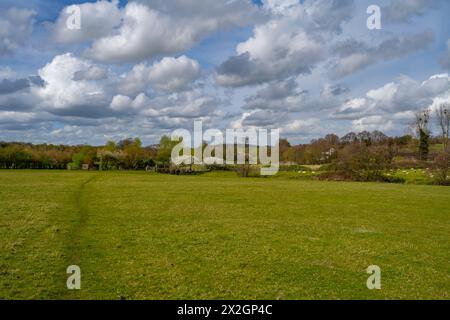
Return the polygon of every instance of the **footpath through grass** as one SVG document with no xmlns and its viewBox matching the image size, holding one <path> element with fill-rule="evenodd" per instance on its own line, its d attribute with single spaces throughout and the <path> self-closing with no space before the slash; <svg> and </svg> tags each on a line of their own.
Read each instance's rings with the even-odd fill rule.
<svg viewBox="0 0 450 320">
<path fill-rule="evenodd" d="M 222 173 L 199 176 L 173 176 L 126 172 L 5 171 L 0 172 L 0 298 L 147 299 L 286 299 L 346 298 L 355 299 L 431 298 L 448 299 L 450 290 L 449 280 L 450 190 L 444 187 L 368 183 L 328 182 L 265 178 L 245 179 Z M 76 292 L 67 290 L 65 269 L 71 264 L 79 264 L 82 274 L 82 289 Z M 380 265 L 382 272 L 382 290 L 371 291 L 366 288 L 366 268 L 370 265 Z"/>
</svg>

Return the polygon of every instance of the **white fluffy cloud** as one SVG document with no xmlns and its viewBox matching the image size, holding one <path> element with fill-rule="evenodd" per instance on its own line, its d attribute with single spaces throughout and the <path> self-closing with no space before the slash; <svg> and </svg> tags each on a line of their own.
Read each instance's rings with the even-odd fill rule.
<svg viewBox="0 0 450 320">
<path fill-rule="evenodd" d="M 117 34 L 108 36 L 100 39 L 94 42 L 92 48 L 87 52 L 88 56 L 98 60 L 115 62 L 130 61 L 137 61 L 156 56 L 182 51 L 189 48 L 195 41 L 195 35 L 191 29 L 174 24 L 169 16 L 151 9 L 146 6 L 135 3 L 130 3 L 125 7 L 124 17 L 124 21 Z"/>
<path fill-rule="evenodd" d="M 149 115 L 157 115 L 157 112 L 151 114 L 151 100 L 143 93 L 139 93 L 134 100 L 127 96 L 119 94 L 114 96 L 111 102 L 110 107 L 112 110 L 118 113 L 139 114 L 137 113 L 145 112 Z"/>
<path fill-rule="evenodd" d="M 189 49 L 210 33 L 229 26 L 241 26 L 249 23 L 256 9 L 249 1 L 240 0 L 223 2 L 189 1 L 176 1 L 167 2 L 157 1 L 141 1 L 128 3 L 123 11 L 123 21 L 116 31 L 95 41 L 86 53 L 90 57 L 97 60 L 111 62 L 126 62 L 139 61 L 163 55 L 175 54 Z M 183 15 L 177 15 L 181 10 L 185 10 Z"/>
<path fill-rule="evenodd" d="M 294 109 L 303 102 L 306 94 L 306 92 L 300 89 L 294 79 L 290 79 L 285 81 L 269 83 L 264 87 L 256 92 L 256 94 L 245 99 L 245 103 L 242 108 L 245 110 L 253 110 L 257 109 L 266 110 L 288 111 Z"/>
<path fill-rule="evenodd" d="M 346 87 L 325 85 L 323 89 L 316 99 L 308 93 L 301 93 L 302 98 L 295 102 L 298 107 L 289 104 L 287 100 L 297 96 L 299 87 L 292 83 L 277 83 L 266 85 L 254 95 L 245 100 L 242 114 L 229 124 L 234 127 L 273 127 L 282 129 L 283 135 L 295 134 L 307 141 L 304 137 L 316 137 L 333 131 L 337 133 L 343 134 L 349 131 L 380 130 L 389 133 L 399 133 L 406 129 L 414 118 L 414 112 L 426 108 L 434 110 L 442 103 L 450 101 L 450 76 L 446 74 L 436 74 L 421 82 L 405 76 L 400 77 L 378 88 L 369 90 L 363 97 L 352 96 Z"/>
<path fill-rule="evenodd" d="M 12 53 L 22 46 L 29 37 L 33 29 L 33 20 L 36 14 L 33 10 L 14 8 L 0 11 L 0 57 Z"/>
<path fill-rule="evenodd" d="M 39 77 L 32 77 L 14 80 L 7 79 L 0 81 L 0 109 L 5 119 L 20 118 L 21 114 L 29 120 L 40 120 L 40 118 L 29 119 L 28 115 L 34 112 L 47 113 L 66 122 L 76 118 L 75 124 L 85 123 L 92 126 L 91 120 L 109 118 L 126 118 L 130 121 L 136 117 L 146 117 L 150 123 L 166 127 L 195 117 L 212 119 L 218 115 L 216 109 L 222 102 L 204 92 L 203 88 L 190 86 L 200 76 L 200 66 L 197 62 L 184 56 L 177 58 L 165 58 L 151 66 L 137 65 L 128 75 L 121 79 L 114 74 L 92 61 L 77 57 L 70 53 L 56 56 L 45 66 L 38 70 Z M 123 86 L 129 83 L 136 87 L 126 88 L 133 93 L 124 93 Z M 153 95 L 146 95 L 146 84 L 158 90 L 149 90 Z"/>
<path fill-rule="evenodd" d="M 438 102 L 450 101 L 450 78 L 448 74 L 439 74 L 430 77 L 424 81 L 420 82 L 405 76 L 399 77 L 396 81 L 388 83 L 379 88 L 367 91 L 366 97 L 354 98 L 345 102 L 336 111 L 333 116 L 340 119 L 353 119 L 355 124 L 370 124 L 374 126 L 382 121 L 377 122 L 381 116 L 387 124 L 391 120 L 405 120 L 405 116 L 409 116 L 419 110 L 427 108 L 435 108 Z"/>
<path fill-rule="evenodd" d="M 341 42 L 336 45 L 333 50 L 337 55 L 331 69 L 331 73 L 334 78 L 341 78 L 367 67 L 372 64 L 382 61 L 390 60 L 402 57 L 414 52 L 425 48 L 431 44 L 434 40 L 434 34 L 430 31 L 426 31 L 413 35 L 392 37 L 374 46 L 370 46 L 363 42 L 354 40 L 354 39 Z"/>
<path fill-rule="evenodd" d="M 262 83 L 268 81 L 298 73 L 308 73 L 315 64 L 323 59 L 324 55 L 323 47 L 318 41 L 302 30 L 294 30 L 288 31 L 288 27 L 293 27 L 288 21 L 279 21 L 256 27 L 254 36 L 245 42 L 238 45 L 237 50 L 237 56 L 231 58 L 222 65 L 217 76 L 217 80 L 219 84 L 227 86 L 237 86 Z"/>
<path fill-rule="evenodd" d="M 31 122 L 37 119 L 38 117 L 37 113 L 27 112 L 3 111 L 0 111 L 0 124 L 20 123 L 24 123 Z"/>
<path fill-rule="evenodd" d="M 68 6 L 62 10 L 56 22 L 52 27 L 55 40 L 60 43 L 75 43 L 88 41 L 112 34 L 114 28 L 120 24 L 122 17 L 122 13 L 118 6 L 119 2 L 118 0 L 108 1 L 102 0 L 94 3 L 86 3 Z M 73 14 L 75 8 L 79 8 L 80 12 L 80 29 L 72 29 L 67 27 L 67 22 Z"/>
<path fill-rule="evenodd" d="M 333 34 L 339 33 L 342 24 L 350 18 L 353 5 L 353 1 L 307 1 L 303 2 L 286 0 L 282 1 L 264 1 L 264 8 L 271 14 L 271 18 L 268 22 L 255 26 L 252 37 L 237 46 L 235 56 L 231 57 L 218 68 L 216 79 L 220 85 L 234 87 L 259 84 L 274 80 L 279 80 L 294 75 L 310 73 L 312 68 L 326 59 L 328 41 Z"/>
<path fill-rule="evenodd" d="M 92 80 L 77 76 L 85 73 L 89 74 L 89 70 L 96 67 L 90 61 L 78 58 L 69 53 L 57 56 L 49 63 L 39 70 L 38 74 L 46 84 L 42 87 L 34 88 L 33 92 L 40 98 L 42 107 L 50 112 L 63 115 L 76 115 L 90 117 L 98 117 L 102 116 L 102 110 L 109 102 L 111 93 L 108 90 L 108 85 L 101 81 Z"/>
<path fill-rule="evenodd" d="M 352 123 L 353 127 L 353 130 L 357 132 L 368 131 L 373 131 L 375 130 L 384 131 L 388 132 L 394 128 L 394 124 L 392 120 L 386 119 L 386 117 L 385 117 L 377 115 L 373 116 L 369 116 L 358 119 L 353 121 Z"/>
<path fill-rule="evenodd" d="M 449 77 L 445 74 L 436 75 L 421 82 L 413 78 L 428 67 L 435 68 L 437 58 L 444 69 L 450 68 L 450 41 L 445 56 L 437 52 L 438 46 L 429 46 L 436 38 L 441 42 L 440 24 L 432 24 L 431 2 L 421 0 L 391 1 L 383 10 L 383 31 L 367 31 L 365 27 L 365 7 L 353 0 L 264 0 L 257 6 L 252 0 L 213 1 L 209 0 L 133 0 L 126 2 L 98 0 L 77 5 L 81 10 L 81 30 L 69 30 L 66 25 L 70 6 L 63 9 L 56 21 L 50 22 L 42 15 L 33 29 L 34 11 L 21 9 L 7 9 L 0 12 L 0 56 L 5 57 L 0 66 L 0 132 L 22 130 L 24 139 L 37 134 L 52 142 L 56 136 L 68 143 L 72 141 L 84 142 L 114 139 L 134 134 L 153 138 L 173 128 L 191 127 L 193 118 L 199 118 L 214 124 L 248 127 L 257 126 L 282 128 L 285 135 L 299 135 L 312 138 L 333 131 L 337 133 L 348 130 L 399 128 L 398 124 L 410 121 L 416 110 L 429 106 L 433 108 L 450 99 Z M 422 67 L 383 85 L 379 82 L 386 68 L 395 64 L 386 74 L 406 68 L 406 62 L 397 59 L 429 47 Z M 372 76 L 362 73 L 350 78 L 344 78 L 377 63 L 381 71 Z M 411 20 L 423 21 L 432 31 L 423 31 L 419 25 L 412 25 Z M 50 47 L 43 39 L 54 39 Z M 441 0 L 436 0 L 433 4 L 447 4 Z M 412 56 L 407 61 L 420 62 Z M 41 13 L 43 6 L 34 6 Z M 394 60 L 392 64 L 382 64 Z"/>
<path fill-rule="evenodd" d="M 151 85 L 153 89 L 164 92 L 177 92 L 189 89 L 200 76 L 201 74 L 201 69 L 198 62 L 185 56 L 183 56 L 176 58 L 166 57 L 150 66 L 143 64 L 135 65 L 131 71 L 125 75 L 120 86 L 120 91 L 126 94 L 134 94 L 140 91 L 145 90 L 148 85 Z"/>
<path fill-rule="evenodd" d="M 185 56 L 182 56 L 178 58 L 164 58 L 159 63 L 155 63 L 149 70 L 149 80 L 158 90 L 171 92 L 183 90 L 189 87 L 193 82 L 199 78 L 200 74 L 200 66 L 197 61 L 190 59 Z"/>
</svg>

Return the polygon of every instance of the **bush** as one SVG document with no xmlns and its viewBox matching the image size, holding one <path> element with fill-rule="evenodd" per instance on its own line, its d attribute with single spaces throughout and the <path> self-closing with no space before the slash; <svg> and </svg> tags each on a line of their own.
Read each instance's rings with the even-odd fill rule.
<svg viewBox="0 0 450 320">
<path fill-rule="evenodd" d="M 406 159 L 398 157 L 396 157 L 393 162 L 391 166 L 391 168 L 396 169 L 408 169 L 412 168 L 417 169 L 424 169 L 428 167 L 428 166 L 427 162 L 414 159 Z"/>
<path fill-rule="evenodd" d="M 309 167 L 304 166 L 300 165 L 280 165 L 279 170 L 280 171 L 288 171 L 286 172 L 295 171 L 295 172 L 302 171 L 311 171 Z"/>
<path fill-rule="evenodd" d="M 260 175 L 260 169 L 258 166 L 254 165 L 244 164 L 246 165 L 237 165 L 235 170 L 239 177 L 259 177 Z"/>
<path fill-rule="evenodd" d="M 392 153 L 387 146 L 369 146 L 357 142 L 346 146 L 338 152 L 337 158 L 329 168 L 333 171 L 321 175 L 321 178 L 328 177 L 334 180 L 339 179 L 343 180 L 364 181 L 385 181 L 391 179 L 384 176 L 383 172 L 389 167 L 392 161 Z"/>
<path fill-rule="evenodd" d="M 450 185 L 449 175 L 450 161 L 450 152 L 448 151 L 444 151 L 440 153 L 439 153 L 435 158 L 433 166 L 434 176 L 434 183 L 440 185 Z"/>
</svg>

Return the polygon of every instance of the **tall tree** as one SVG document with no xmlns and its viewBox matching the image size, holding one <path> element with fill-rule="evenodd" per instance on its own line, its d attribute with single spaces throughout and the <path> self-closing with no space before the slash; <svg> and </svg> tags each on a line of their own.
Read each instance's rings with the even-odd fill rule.
<svg viewBox="0 0 450 320">
<path fill-rule="evenodd" d="M 439 128 L 440 126 L 443 142 L 443 148 L 446 152 L 449 145 L 449 141 L 450 121 L 450 105 L 449 103 L 445 103 L 440 105 L 438 109 L 436 111 L 438 122 Z"/>
<path fill-rule="evenodd" d="M 417 133 L 419 137 L 419 156 L 420 160 L 427 160 L 429 151 L 429 143 L 430 131 L 429 127 L 430 113 L 429 109 L 425 109 L 416 113 L 415 118 L 415 125 Z"/>
<path fill-rule="evenodd" d="M 181 140 L 181 137 L 179 141 L 173 141 L 172 142 L 171 137 L 165 135 L 161 137 L 156 157 L 156 160 L 164 164 L 170 164 L 172 150 Z"/>
</svg>

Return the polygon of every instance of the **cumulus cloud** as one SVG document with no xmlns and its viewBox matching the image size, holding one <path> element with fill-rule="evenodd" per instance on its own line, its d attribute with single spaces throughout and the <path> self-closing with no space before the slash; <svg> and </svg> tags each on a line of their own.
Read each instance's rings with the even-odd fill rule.
<svg viewBox="0 0 450 320">
<path fill-rule="evenodd" d="M 36 113 L 28 112 L 3 111 L 0 111 L 0 125 L 2 125 L 14 123 L 22 123 L 33 122 L 38 116 Z"/>
<path fill-rule="evenodd" d="M 133 61 L 137 61 L 160 55 L 169 54 L 186 50 L 196 42 L 196 35 L 191 28 L 187 28 L 175 23 L 169 16 L 151 9 L 146 6 L 134 3 L 129 3 L 126 8 L 124 14 L 124 21 L 117 34 L 105 37 L 94 42 L 92 48 L 87 52 L 88 56 L 98 60 L 114 62 Z"/>
<path fill-rule="evenodd" d="M 288 121 L 288 113 L 283 111 L 263 110 L 252 110 L 250 111 L 246 111 L 241 114 L 236 116 L 228 125 L 229 128 L 238 129 L 242 129 L 257 128 L 261 127 L 266 128 L 279 128 L 280 124 Z"/>
<path fill-rule="evenodd" d="M 0 11 L 0 57 L 11 54 L 19 48 L 24 45 L 26 41 L 32 33 L 34 18 L 36 16 L 36 12 L 32 10 L 15 8 L 11 8 L 9 9 Z"/>
<path fill-rule="evenodd" d="M 118 6 L 119 4 L 119 0 L 108 1 L 102 0 L 97 2 L 72 5 L 65 7 L 61 12 L 56 22 L 51 27 L 55 41 L 65 44 L 84 42 L 96 39 L 101 37 L 110 35 L 113 32 L 114 28 L 120 24 L 122 17 L 122 13 Z M 75 9 L 80 9 L 80 29 L 72 29 L 67 27 L 67 22 L 73 14 Z"/>
<path fill-rule="evenodd" d="M 207 119 L 210 124 L 224 115 L 216 109 L 224 103 L 218 99 L 205 93 L 203 87 L 192 87 L 191 83 L 200 76 L 200 67 L 197 62 L 184 56 L 177 58 L 166 58 L 149 66 L 143 66 L 144 74 L 142 82 L 159 89 L 150 95 L 138 90 L 130 95 L 122 93 L 120 89 L 124 81 L 110 71 L 90 60 L 78 57 L 70 53 L 55 56 L 49 63 L 38 70 L 38 76 L 17 79 L 8 73 L 9 79 L 0 80 L 0 112 L 3 120 L 0 127 L 13 137 L 13 130 L 36 130 L 38 124 L 51 126 L 52 120 L 67 124 L 67 130 L 58 131 L 59 129 L 51 130 L 55 134 L 45 137 L 53 141 L 54 136 L 68 135 L 69 131 L 76 135 L 82 126 L 87 128 L 104 125 L 102 122 L 115 123 L 117 127 L 109 126 L 104 128 L 126 135 L 125 127 L 134 126 L 138 121 L 143 126 L 151 127 L 152 134 L 183 124 L 188 125 L 194 118 Z M 86 130 L 78 138 L 86 137 Z"/>
<path fill-rule="evenodd" d="M 299 119 L 291 121 L 287 123 L 280 127 L 280 131 L 283 136 L 291 136 L 293 135 L 299 137 L 305 138 L 305 137 L 310 139 L 314 137 L 322 136 L 327 133 L 328 128 L 324 128 L 323 121 L 317 118 L 307 118 L 303 119 Z"/>
<path fill-rule="evenodd" d="M 123 20 L 116 31 L 95 41 L 86 53 L 90 57 L 97 60 L 111 62 L 133 62 L 165 55 L 175 54 L 187 50 L 211 33 L 226 27 L 247 25 L 251 20 L 257 8 L 248 1 L 241 0 L 224 2 L 196 1 L 172 1 L 168 2 L 156 1 L 147 1 L 131 2 L 127 4 L 123 12 Z"/>
<path fill-rule="evenodd" d="M 291 75 L 303 73 L 309 73 L 314 65 L 323 59 L 323 48 L 319 42 L 305 32 L 297 30 L 293 30 L 289 32 L 283 27 L 283 23 L 271 23 L 266 25 L 260 26 L 255 29 L 255 36 L 238 46 L 236 56 L 231 57 L 220 66 L 217 71 L 217 81 L 220 85 L 236 87 L 239 86 L 259 84 L 279 78 L 287 77 Z M 291 25 L 286 22 L 285 27 Z"/>
<path fill-rule="evenodd" d="M 423 15 L 428 9 L 436 7 L 441 0 L 436 0 L 432 1 L 426 0 L 392 0 L 387 6 L 383 7 L 382 11 L 387 22 L 397 23 L 401 22 L 404 23 L 409 22 L 412 17 Z"/>
<path fill-rule="evenodd" d="M 15 111 L 13 112 L 31 110 L 39 101 L 32 92 L 32 89 L 42 87 L 44 84 L 42 79 L 38 76 L 31 76 L 24 78 L 16 78 L 16 74 L 10 70 L 6 69 L 3 80 L 0 80 L 0 110 Z"/>
<path fill-rule="evenodd" d="M 373 131 L 375 130 L 384 131 L 388 132 L 394 128 L 394 124 L 392 120 L 386 119 L 387 118 L 382 116 L 376 115 L 372 116 L 369 116 L 365 117 L 355 120 L 352 122 L 353 130 L 357 132 L 368 131 Z"/>
<path fill-rule="evenodd" d="M 119 87 L 122 92 L 126 94 L 134 94 L 145 89 L 150 84 L 155 90 L 166 92 L 177 92 L 187 90 L 191 88 L 196 80 L 201 76 L 201 69 L 198 62 L 183 55 L 183 56 L 176 58 L 166 57 L 150 66 L 143 64 L 135 65 L 131 71 L 125 75 Z"/>
<path fill-rule="evenodd" d="M 250 112 L 246 117 L 243 118 L 242 125 L 244 127 L 262 127 L 266 128 L 277 127 L 289 120 L 289 114 L 283 111 L 265 110 L 258 110 Z"/>
<path fill-rule="evenodd" d="M 407 36 L 395 36 L 386 40 L 375 46 L 370 46 L 363 42 L 353 39 L 340 42 L 332 49 L 337 54 L 337 58 L 333 63 L 331 69 L 331 73 L 334 78 L 341 78 L 367 67 L 372 64 L 379 62 L 402 57 L 419 50 L 425 48 L 434 41 L 434 34 L 430 31 L 425 31 L 418 34 Z"/>
<path fill-rule="evenodd" d="M 294 79 L 290 79 L 285 81 L 269 83 L 253 95 L 245 99 L 245 103 L 242 108 L 245 110 L 253 110 L 257 109 L 266 110 L 282 110 L 287 111 L 299 104 L 303 100 L 306 93 L 305 91 L 300 89 Z"/>
<path fill-rule="evenodd" d="M 187 19 L 192 21 L 203 20 L 207 21 L 211 31 L 237 26 L 244 26 L 256 21 L 262 19 L 260 10 L 249 0 L 213 1 L 207 0 L 134 0 L 134 1 L 145 5 L 160 12 L 173 16 L 176 20 L 183 19 Z"/>
<path fill-rule="evenodd" d="M 148 74 L 150 83 L 154 85 L 156 89 L 163 91 L 167 91 L 171 92 L 176 91 L 180 91 L 189 88 L 192 83 L 200 77 L 200 66 L 197 61 L 190 59 L 185 56 L 182 56 L 178 58 L 165 58 L 151 67 Z"/>
<path fill-rule="evenodd" d="M 387 83 L 380 87 L 368 90 L 364 96 L 351 96 L 351 92 L 344 86 L 326 84 L 317 96 L 306 92 L 302 94 L 302 98 L 293 107 L 286 103 L 285 99 L 298 92 L 298 86 L 282 83 L 268 84 L 245 100 L 242 115 L 230 123 L 234 127 L 261 127 L 280 128 L 284 136 L 296 135 L 304 141 L 308 138 L 316 137 L 332 131 L 343 134 L 347 131 L 380 130 L 388 133 L 397 132 L 399 128 L 406 128 L 411 122 L 416 111 L 426 108 L 434 110 L 443 102 L 450 102 L 450 78 L 448 74 L 436 74 L 421 82 L 405 76 L 401 76 L 394 81 Z"/>
<path fill-rule="evenodd" d="M 355 30 L 362 17 L 355 15 L 355 0 L 262 0 L 258 5 L 249 0 L 214 1 L 208 0 L 138 0 L 126 2 L 100 0 L 77 5 L 81 10 L 81 30 L 69 30 L 66 25 L 71 5 L 63 9 L 55 21 L 36 24 L 34 34 L 39 39 L 53 39 L 54 57 L 40 69 L 27 70 L 27 65 L 34 66 L 52 53 L 48 50 L 40 55 L 33 49 L 2 61 L 0 68 L 0 128 L 3 137 L 40 137 L 45 141 L 60 141 L 68 143 L 103 142 L 107 139 L 118 139 L 131 135 L 157 140 L 160 134 L 181 127 L 191 127 L 193 118 L 202 119 L 209 125 L 229 125 L 239 127 L 269 127 L 282 129 L 283 135 L 313 138 L 331 131 L 374 129 L 391 130 L 410 120 L 417 109 L 450 101 L 449 79 L 447 74 L 437 75 L 420 82 L 411 77 L 403 76 L 379 86 L 381 73 L 369 78 L 362 84 L 356 84 L 353 78 L 341 79 L 375 64 L 396 59 L 403 68 L 400 58 L 428 47 L 435 39 L 432 31 L 421 32 L 420 26 L 412 27 L 408 36 L 395 31 L 407 29 L 400 25 L 391 30 L 371 33 L 368 43 L 364 19 L 360 30 Z M 33 30 L 34 11 L 19 9 L 5 9 L 0 14 L 0 56 L 8 55 L 23 47 Z M 411 23 L 412 18 L 429 22 L 430 2 L 419 0 L 394 1 L 382 9 L 384 22 Z M 450 40 L 444 57 L 434 56 L 445 69 L 450 68 Z M 16 60 L 34 58 L 16 68 Z M 440 25 L 429 24 L 436 34 Z M 371 90 L 366 89 L 374 82 L 379 83 Z M 218 65 L 210 65 L 212 60 L 223 62 Z M 427 60 L 420 71 L 431 64 Z M 235 48 L 235 53 L 230 55 L 228 50 Z M 445 3 L 439 0 L 432 3 Z"/>
<path fill-rule="evenodd" d="M 323 59 L 323 49 L 317 41 L 305 33 L 295 31 L 295 34 L 286 34 L 278 24 L 274 24 L 271 26 L 264 26 L 259 30 L 254 31 L 258 36 L 249 40 L 238 47 L 238 55 L 230 58 L 226 61 L 218 68 L 217 81 L 220 85 L 233 87 L 259 84 L 279 78 L 284 78 L 294 74 L 309 73 L 314 65 Z M 279 29 L 278 32 L 269 31 L 270 28 Z"/>
<path fill-rule="evenodd" d="M 39 101 L 36 96 L 32 93 L 28 91 L 22 91 L 17 91 L 7 94 L 0 95 L 0 110 L 13 111 L 27 111 L 33 109 Z"/>
<path fill-rule="evenodd" d="M 250 110 L 267 110 L 279 112 L 287 112 L 291 118 L 293 113 L 310 113 L 321 112 L 332 109 L 341 104 L 343 99 L 349 94 L 349 89 L 341 85 L 332 85 L 327 83 L 322 87 L 321 91 L 315 94 L 302 89 L 294 79 L 290 79 L 280 82 L 273 82 L 269 83 L 252 95 L 246 98 L 244 103 L 242 109 L 246 111 Z"/>
<path fill-rule="evenodd" d="M 88 68 L 89 69 L 85 69 L 75 72 L 75 73 L 73 77 L 73 80 L 77 81 L 88 80 L 101 80 L 106 78 L 108 74 L 107 70 L 103 68 L 98 66 L 93 65 Z"/>
<path fill-rule="evenodd" d="M 167 95 L 158 96 L 154 98 L 149 102 L 150 108 L 142 113 L 145 115 L 155 116 L 156 115 L 164 117 L 189 119 L 198 118 L 211 117 L 215 115 L 215 110 L 224 103 L 216 98 L 205 94 L 199 89 L 193 89 L 193 90 Z"/>
<path fill-rule="evenodd" d="M 105 108 L 109 105 L 111 94 L 107 80 L 101 81 L 95 81 L 84 77 L 80 77 L 80 74 L 89 74 L 89 70 L 95 67 L 92 62 L 76 57 L 69 53 L 54 57 L 52 61 L 39 70 L 38 74 L 45 83 L 43 87 L 33 89 L 33 91 L 40 100 L 40 105 L 43 109 L 55 114 L 64 115 L 74 115 L 86 117 L 100 117 L 104 116 Z"/>
<path fill-rule="evenodd" d="M 22 78 L 24 79 L 12 80 L 5 79 L 1 81 L 0 82 L 0 95 L 5 94 L 7 94 L 26 89 L 30 87 L 30 82 L 28 79 Z"/>
<path fill-rule="evenodd" d="M 354 98 L 346 101 L 334 112 L 333 117 L 340 119 L 351 119 L 355 120 L 366 119 L 379 119 L 374 117 L 383 116 L 386 121 L 393 118 L 398 120 L 404 119 L 404 115 L 412 113 L 422 109 L 432 107 L 437 100 L 441 101 L 450 94 L 450 77 L 446 74 L 438 74 L 430 77 L 423 82 L 419 82 L 411 78 L 404 76 L 400 77 L 396 81 L 388 83 L 379 88 L 368 91 L 365 97 Z M 353 122 L 357 124 L 362 122 Z"/>
<path fill-rule="evenodd" d="M 16 74 L 10 67 L 2 67 L 4 68 L 0 68 L 0 80 L 8 80 L 13 78 L 17 75 Z"/>
<path fill-rule="evenodd" d="M 217 81 L 220 85 L 234 87 L 259 84 L 277 79 L 281 79 L 300 74 L 307 74 L 320 62 L 326 59 L 327 41 L 332 35 L 340 32 L 342 23 L 351 18 L 351 13 L 354 5 L 352 1 L 306 1 L 302 4 L 298 1 L 264 1 L 264 8 L 272 13 L 271 19 L 266 23 L 255 26 L 252 37 L 238 45 L 236 49 L 236 55 L 229 58 L 217 69 Z"/>
<path fill-rule="evenodd" d="M 46 113 L 29 111 L 24 110 L 20 111 L 4 111 L 0 110 L 0 132 L 2 132 L 1 139 L 9 133 L 14 132 L 18 134 L 18 139 L 13 139 L 16 141 L 24 141 L 23 137 L 26 132 L 35 131 L 35 137 L 39 134 L 40 129 L 42 133 L 49 129 L 42 124 L 47 123 L 54 119 L 52 116 Z"/>
<path fill-rule="evenodd" d="M 110 104 L 110 108 L 117 113 L 128 114 L 136 114 L 147 111 L 147 115 L 149 115 L 151 109 L 150 105 L 151 105 L 150 99 L 144 93 L 140 93 L 133 99 L 128 96 L 123 95 L 119 94 L 114 96 Z M 157 111 L 153 115 L 157 116 Z"/>
</svg>

